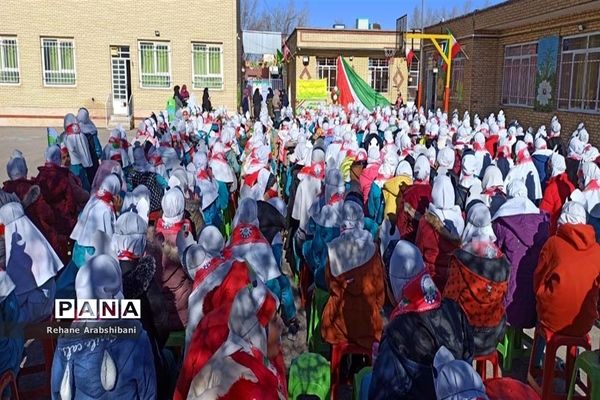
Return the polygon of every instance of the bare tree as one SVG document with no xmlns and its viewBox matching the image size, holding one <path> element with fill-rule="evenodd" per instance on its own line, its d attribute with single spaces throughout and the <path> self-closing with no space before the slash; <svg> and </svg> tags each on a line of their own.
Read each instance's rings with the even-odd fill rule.
<svg viewBox="0 0 600 400">
<path fill-rule="evenodd" d="M 431 7 L 427 7 L 423 15 L 423 23 L 425 27 L 436 24 L 442 21 L 454 18 L 468 13 L 472 11 L 473 5 L 471 0 L 466 0 L 462 7 L 455 6 L 450 9 L 444 7 L 438 9 Z M 415 6 L 411 15 L 410 24 L 411 28 L 415 29 L 420 28 L 421 22 L 421 10 L 419 6 Z"/>
<path fill-rule="evenodd" d="M 297 26 L 304 26 L 308 23 L 309 12 L 306 6 L 301 7 L 297 6 L 295 0 L 290 0 L 286 3 L 276 5 L 264 3 L 262 8 L 259 9 L 257 0 L 241 0 L 241 11 L 242 25 L 243 29 L 252 30 L 281 32 L 288 36 Z"/>
</svg>

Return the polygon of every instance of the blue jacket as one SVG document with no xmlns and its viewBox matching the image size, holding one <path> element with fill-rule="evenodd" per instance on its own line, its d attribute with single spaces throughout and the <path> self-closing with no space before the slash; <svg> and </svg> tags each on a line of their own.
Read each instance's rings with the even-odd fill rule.
<svg viewBox="0 0 600 400">
<path fill-rule="evenodd" d="M 0 373 L 10 369 L 16 374 L 18 373 L 24 347 L 24 342 L 23 331 L 18 323 L 19 315 L 19 306 L 17 298 L 13 291 L 0 303 Z"/>
<path fill-rule="evenodd" d="M 86 336 L 82 334 L 59 338 L 53 362 L 51 377 L 52 399 L 61 399 L 61 387 L 63 380 L 68 379 L 64 383 L 70 390 L 70 399 L 79 400 L 109 400 L 116 399 L 149 400 L 156 399 L 156 376 L 153 355 L 149 338 L 139 321 L 127 320 L 116 320 L 100 326 L 105 327 L 116 326 L 137 328 L 138 336 L 132 336 L 91 334 Z M 101 378 L 103 361 L 106 352 L 112 359 L 116 368 L 116 382 L 108 378 L 107 389 L 103 384 Z M 80 327 L 83 333 L 83 323 L 74 322 L 71 327 Z"/>
</svg>

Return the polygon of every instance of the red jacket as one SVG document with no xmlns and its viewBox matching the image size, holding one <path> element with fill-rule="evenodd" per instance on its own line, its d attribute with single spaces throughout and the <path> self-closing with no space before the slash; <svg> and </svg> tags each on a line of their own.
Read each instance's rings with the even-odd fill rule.
<svg viewBox="0 0 600 400">
<path fill-rule="evenodd" d="M 421 251 L 425 265 L 440 292 L 443 292 L 445 286 L 447 281 L 450 268 L 450 260 L 454 251 L 460 247 L 461 242 L 460 237 L 452 235 L 444 226 L 437 216 L 427 212 L 419 222 L 416 237 L 415 244 Z"/>
<path fill-rule="evenodd" d="M 566 199 L 575 189 L 566 172 L 549 179 L 540 205 L 540 209 L 546 212 L 550 215 L 550 233 L 555 235 L 557 227 L 557 222 Z"/>
<path fill-rule="evenodd" d="M 416 233 L 420 218 L 426 211 L 429 204 L 432 200 L 431 194 L 432 186 L 428 183 L 423 184 L 419 183 L 415 183 L 406 189 L 397 211 L 397 224 L 401 237 L 405 240 L 415 243 Z"/>
<path fill-rule="evenodd" d="M 35 196 L 31 197 L 32 202 L 28 205 L 24 205 L 26 215 L 40 231 L 48 241 L 55 251 L 59 250 L 63 246 L 66 250 L 66 243 L 61 247 L 59 237 L 56 227 L 56 220 L 52 208 L 46 203 L 40 189 Z M 2 189 L 6 192 L 16 194 L 22 202 L 27 195 L 32 196 L 33 192 L 29 193 L 33 186 L 36 185 L 35 181 L 24 178 L 4 182 Z M 66 238 L 62 239 L 66 242 Z"/>
<path fill-rule="evenodd" d="M 193 334 L 182 365 L 178 378 L 174 400 L 186 399 L 192 381 L 195 376 L 205 365 L 221 344 L 227 339 L 228 331 L 228 319 L 234 299 L 239 290 L 250 282 L 247 265 L 243 262 L 234 262 L 230 270 L 220 285 L 207 294 L 203 302 L 203 316 Z"/>
<path fill-rule="evenodd" d="M 578 224 L 564 224 L 559 227 L 555 236 L 550 237 L 542 249 L 534 278 L 534 289 L 536 293 L 538 319 L 543 326 L 553 332 L 571 336 L 583 336 L 589 332 L 598 316 L 597 308 L 600 273 L 600 246 L 596 241 L 594 228 L 590 225 Z"/>
<path fill-rule="evenodd" d="M 497 145 L 499 140 L 499 136 L 497 135 L 491 135 L 486 139 L 485 143 L 485 147 L 487 151 L 488 151 L 492 158 L 495 158 L 496 156 Z"/>
</svg>

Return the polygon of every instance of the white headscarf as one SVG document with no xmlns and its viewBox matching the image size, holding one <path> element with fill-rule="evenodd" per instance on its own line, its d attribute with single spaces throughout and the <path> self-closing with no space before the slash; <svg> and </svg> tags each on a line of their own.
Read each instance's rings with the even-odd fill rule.
<svg viewBox="0 0 600 400">
<path fill-rule="evenodd" d="M 464 228 L 464 222 L 461 210 L 459 206 L 455 205 L 455 192 L 450 178 L 444 175 L 438 175 L 434 181 L 432 189 L 432 201 L 429 205 L 429 212 L 437 216 L 449 232 L 456 236 L 460 236 Z"/>
<path fill-rule="evenodd" d="M 238 208 L 232 222 L 234 228 L 240 224 L 249 224 L 259 226 L 257 206 L 256 200 L 249 198 L 245 198 L 240 201 Z"/>
<path fill-rule="evenodd" d="M 106 233 L 108 236 L 112 236 L 114 228 L 115 218 L 115 213 L 112 206 L 100 199 L 105 194 L 115 195 L 119 192 L 121 185 L 119 178 L 113 174 L 109 174 L 104 180 L 100 186 L 100 188 L 95 195 L 91 196 L 79 217 L 77 222 L 70 236 L 70 238 L 76 241 L 81 246 L 94 246 L 93 236 L 95 232 L 99 230 Z"/>
<path fill-rule="evenodd" d="M 209 256 L 213 258 L 221 255 L 223 251 L 225 242 L 223 236 L 218 228 L 214 226 L 209 225 L 204 228 L 201 232 L 198 239 L 198 244 L 202 246 Z"/>
<path fill-rule="evenodd" d="M 416 180 L 425 181 L 429 179 L 431 167 L 429 161 L 425 155 L 421 155 L 416 158 L 414 169 L 414 177 Z"/>
<path fill-rule="evenodd" d="M 148 162 L 145 155 L 143 147 L 137 146 L 133 150 L 133 170 L 140 172 L 152 172 L 154 168 Z"/>
<path fill-rule="evenodd" d="M 226 183 L 232 183 L 235 179 L 235 175 L 233 171 L 229 165 L 226 158 L 224 145 L 221 142 L 217 141 L 212 148 L 211 156 L 209 160 L 209 165 L 212 170 L 213 176 L 219 181 Z"/>
<path fill-rule="evenodd" d="M 146 240 L 147 223 L 145 220 L 133 211 L 129 211 L 120 215 L 115 224 L 115 232 L 112 237 L 112 246 L 119 259 L 123 258 L 128 260 L 126 252 L 131 253 L 139 258 L 144 254 L 146 246 L 147 238 Z"/>
<path fill-rule="evenodd" d="M 591 213 L 596 205 L 600 204 L 600 168 L 595 163 L 587 162 L 581 166 L 581 171 L 583 174 L 583 181 L 585 188 L 582 192 L 583 196 L 585 199 L 585 207 L 588 213 Z"/>
<path fill-rule="evenodd" d="M 583 205 L 575 201 L 567 201 L 564 205 L 560 216 L 558 220 L 558 226 L 566 224 L 587 224 L 587 216 L 586 211 Z"/>
<path fill-rule="evenodd" d="M 121 213 L 128 211 L 133 211 L 139 215 L 144 221 L 148 222 L 148 220 L 150 209 L 150 197 L 151 195 L 149 189 L 144 185 L 138 185 L 132 192 L 128 192 L 124 197 L 123 204 L 121 209 Z"/>
<path fill-rule="evenodd" d="M 415 245 L 408 241 L 404 240 L 400 240 L 396 245 L 391 255 L 389 269 L 389 277 L 391 289 L 394 296 L 395 301 L 398 302 L 403 298 L 403 291 L 406 284 L 423 271 L 425 267 L 422 255 L 420 251 Z"/>
<path fill-rule="evenodd" d="M 489 209 L 483 203 L 478 203 L 470 207 L 467 217 L 467 222 L 463 232 L 461 241 L 463 245 L 473 241 L 493 242 L 497 239 L 491 224 L 491 218 Z"/>
<path fill-rule="evenodd" d="M 167 191 L 164 195 L 161 201 L 161 207 L 163 211 L 162 219 L 166 226 L 171 226 L 179 222 L 183 219 L 185 210 L 185 199 L 182 191 L 178 188 L 174 188 Z"/>
<path fill-rule="evenodd" d="M 70 113 L 64 116 L 64 127 L 65 131 L 64 142 L 69 152 L 72 165 L 80 165 L 85 168 L 89 168 L 93 165 L 89 149 L 89 145 L 85 136 L 81 133 L 81 129 L 77 120 L 73 114 Z"/>
<path fill-rule="evenodd" d="M 14 150 L 7 164 L 7 174 L 11 180 L 15 180 L 27 177 L 28 170 L 26 162 L 21 151 L 17 150 Z"/>
<path fill-rule="evenodd" d="M 395 176 L 407 176 L 411 178 L 411 181 L 413 176 L 413 171 L 411 166 L 409 162 L 405 160 L 401 160 L 396 167 Z"/>
<path fill-rule="evenodd" d="M 4 235 L 6 258 L 6 270 L 15 286 L 15 294 L 19 295 L 40 287 L 57 274 L 64 266 L 48 242 L 42 234 L 33 224 L 25 214 L 22 205 L 17 202 L 10 202 L 0 207 L 0 223 L 6 227 Z"/>
<path fill-rule="evenodd" d="M 503 179 L 502 174 L 498 167 L 494 165 L 491 165 L 487 167 L 483 177 L 482 183 L 482 187 L 483 191 L 494 188 L 498 189 L 504 192 L 504 183 Z"/>
<path fill-rule="evenodd" d="M 460 185 L 466 188 L 471 188 L 474 184 L 478 182 L 480 183 L 479 179 L 474 175 L 477 173 L 478 163 L 474 155 L 472 154 L 466 154 L 462 160 L 461 170 Z"/>
<path fill-rule="evenodd" d="M 552 177 L 558 176 L 560 174 L 564 173 L 566 170 L 566 162 L 564 156 L 558 153 L 553 153 L 551 156 L 550 160 L 552 167 Z"/>
<path fill-rule="evenodd" d="M 492 219 L 492 221 L 498 218 L 516 215 L 531 214 L 539 214 L 540 210 L 536 207 L 534 203 L 529 200 L 527 196 L 528 191 L 523 181 L 519 180 L 511 181 L 507 186 L 507 190 L 509 198 L 498 210 Z"/>
<path fill-rule="evenodd" d="M 453 149 L 445 147 L 439 151 L 437 155 L 438 169 L 437 168 L 438 175 L 444 175 L 450 170 L 454 167 L 455 159 L 455 153 Z"/>
<path fill-rule="evenodd" d="M 94 123 L 90 120 L 89 111 L 83 107 L 78 110 L 77 116 L 77 120 L 79 124 L 82 133 L 86 135 L 93 135 L 97 134 L 97 129 Z"/>
<path fill-rule="evenodd" d="M 59 146 L 57 145 L 52 145 L 47 148 L 45 152 L 45 162 L 49 164 L 52 164 L 57 166 L 61 166 L 61 151 Z"/>
<path fill-rule="evenodd" d="M 108 255 L 102 254 L 93 257 L 86 262 L 85 266 L 79 269 L 75 281 L 75 290 L 78 299 L 123 299 L 122 278 L 120 265 L 116 259 Z"/>
<path fill-rule="evenodd" d="M 372 236 L 369 231 L 364 230 L 364 214 L 362 208 L 356 203 L 352 201 L 346 201 L 343 206 L 343 217 L 341 229 L 342 231 L 341 235 L 328 244 L 328 252 L 330 268 L 332 275 L 336 277 L 368 262 L 373 256 L 375 252 L 375 247 Z"/>
</svg>

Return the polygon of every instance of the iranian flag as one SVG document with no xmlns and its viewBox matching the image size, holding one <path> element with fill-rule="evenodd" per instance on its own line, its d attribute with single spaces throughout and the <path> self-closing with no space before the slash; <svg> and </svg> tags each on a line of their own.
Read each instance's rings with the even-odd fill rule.
<svg viewBox="0 0 600 400">
<path fill-rule="evenodd" d="M 413 49 L 411 47 L 410 49 L 406 48 L 406 63 L 409 68 L 415 55 L 415 53 Z"/>
<path fill-rule="evenodd" d="M 453 60 L 455 59 L 457 55 L 461 52 L 462 48 L 460 44 L 456 39 L 452 32 L 448 29 L 447 32 L 450 36 L 451 34 L 452 46 L 452 50 L 450 55 L 450 59 Z M 447 69 L 447 64 L 444 61 L 442 68 L 445 72 Z M 445 49 L 444 49 L 446 53 L 449 50 Z"/>
<path fill-rule="evenodd" d="M 337 85 L 339 93 L 339 103 L 345 107 L 352 103 L 360 104 L 371 111 L 378 106 L 386 106 L 391 104 L 384 96 L 379 93 L 363 80 L 352 68 L 342 56 L 337 57 Z"/>
</svg>

